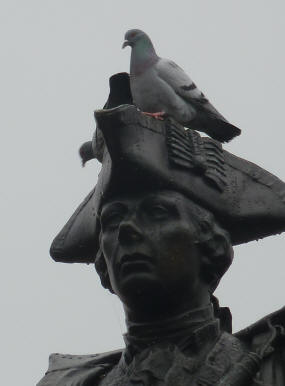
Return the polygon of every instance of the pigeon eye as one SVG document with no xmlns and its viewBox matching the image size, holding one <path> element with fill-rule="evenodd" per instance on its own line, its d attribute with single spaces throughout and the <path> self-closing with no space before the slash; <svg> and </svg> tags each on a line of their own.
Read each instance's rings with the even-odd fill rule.
<svg viewBox="0 0 285 386">
<path fill-rule="evenodd" d="M 131 33 L 130 37 L 133 38 L 136 36 L 136 32 L 132 32 L 134 33 Z"/>
</svg>

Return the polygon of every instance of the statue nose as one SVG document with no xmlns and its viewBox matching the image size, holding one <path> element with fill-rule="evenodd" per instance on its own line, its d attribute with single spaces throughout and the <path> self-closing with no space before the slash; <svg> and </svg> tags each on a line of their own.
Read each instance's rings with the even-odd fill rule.
<svg viewBox="0 0 285 386">
<path fill-rule="evenodd" d="M 138 227 L 131 221 L 121 223 L 119 230 L 118 239 L 121 244 L 126 244 L 135 243 L 142 240 L 142 234 Z"/>
</svg>

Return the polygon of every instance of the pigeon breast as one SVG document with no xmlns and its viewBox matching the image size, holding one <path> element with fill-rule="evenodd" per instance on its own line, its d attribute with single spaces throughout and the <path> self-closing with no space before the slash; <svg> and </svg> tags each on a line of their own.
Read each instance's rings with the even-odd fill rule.
<svg viewBox="0 0 285 386">
<path fill-rule="evenodd" d="M 134 103 L 140 110 L 148 112 L 160 112 L 162 111 L 171 116 L 179 122 L 187 122 L 195 117 L 196 113 L 195 109 L 187 101 L 183 100 L 167 82 L 159 76 L 159 70 L 163 59 L 159 59 L 158 62 L 151 66 L 146 70 L 144 72 L 137 75 L 131 75 L 130 80 L 132 96 L 133 96 Z"/>
</svg>

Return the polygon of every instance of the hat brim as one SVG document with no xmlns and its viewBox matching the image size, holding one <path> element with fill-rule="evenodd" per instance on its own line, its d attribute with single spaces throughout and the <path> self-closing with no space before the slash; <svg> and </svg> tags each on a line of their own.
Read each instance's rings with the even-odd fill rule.
<svg viewBox="0 0 285 386">
<path fill-rule="evenodd" d="M 272 174 L 252 163 L 223 150 L 220 144 L 209 138 L 203 137 L 191 130 L 186 130 L 171 120 L 158 121 L 144 115 L 133 106 L 126 105 L 108 110 L 96 111 L 97 122 L 103 134 L 106 146 L 104 152 L 102 166 L 96 187 L 86 198 L 54 240 L 50 252 L 55 261 L 90 263 L 94 261 L 99 245 L 100 222 L 99 217 L 101 205 L 108 197 L 124 193 L 130 194 L 134 189 L 169 189 L 178 191 L 214 214 L 217 220 L 230 234 L 233 246 L 285 231 L 285 184 Z"/>
</svg>

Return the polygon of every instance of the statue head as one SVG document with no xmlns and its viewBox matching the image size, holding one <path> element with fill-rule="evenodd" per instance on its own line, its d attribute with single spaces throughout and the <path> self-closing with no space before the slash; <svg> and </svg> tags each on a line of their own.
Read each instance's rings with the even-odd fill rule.
<svg viewBox="0 0 285 386">
<path fill-rule="evenodd" d="M 144 301 L 156 306 L 165 306 L 164 302 L 187 308 L 200 306 L 204 301 L 209 302 L 209 296 L 216 288 L 221 278 L 231 264 L 233 256 L 233 250 L 228 232 L 221 227 L 218 222 L 210 212 L 192 201 L 184 195 L 174 190 L 152 190 L 135 192 L 131 194 L 121 194 L 111 197 L 103 203 L 100 215 L 101 230 L 100 235 L 100 247 L 95 260 L 95 266 L 104 287 L 117 294 L 126 306 L 136 308 L 138 300 L 141 307 Z"/>
<path fill-rule="evenodd" d="M 190 299 L 194 297 L 196 289 L 200 288 L 200 293 L 212 293 L 232 261 L 232 246 L 283 232 L 285 228 L 285 195 L 284 183 L 265 170 L 224 150 L 219 142 L 206 137 L 202 137 L 195 131 L 185 129 L 172 120 L 157 121 L 140 113 L 134 106 L 125 105 L 115 108 L 95 111 L 98 128 L 91 145 L 95 155 L 99 152 L 102 168 L 95 188 L 86 198 L 54 240 L 50 252 L 55 261 L 95 263 L 103 285 L 119 295 L 122 300 L 133 284 L 137 283 L 140 275 L 140 289 L 156 287 L 156 294 L 162 289 L 167 292 L 176 284 L 181 294 L 186 287 Z M 145 213 L 140 209 L 155 199 L 162 203 L 149 212 L 148 223 L 153 232 L 148 231 L 140 216 Z M 155 216 L 163 216 L 170 212 L 167 221 L 156 222 Z M 161 204 L 169 201 L 175 212 L 167 211 Z M 154 265 L 156 260 L 158 269 L 150 270 L 144 276 L 143 271 Z M 126 261 L 122 264 L 123 279 L 116 265 L 121 263 L 121 259 Z M 114 208 L 122 208 L 110 216 Z M 133 257 L 138 263 L 127 262 Z M 114 221 L 117 226 L 108 225 Z"/>
</svg>

